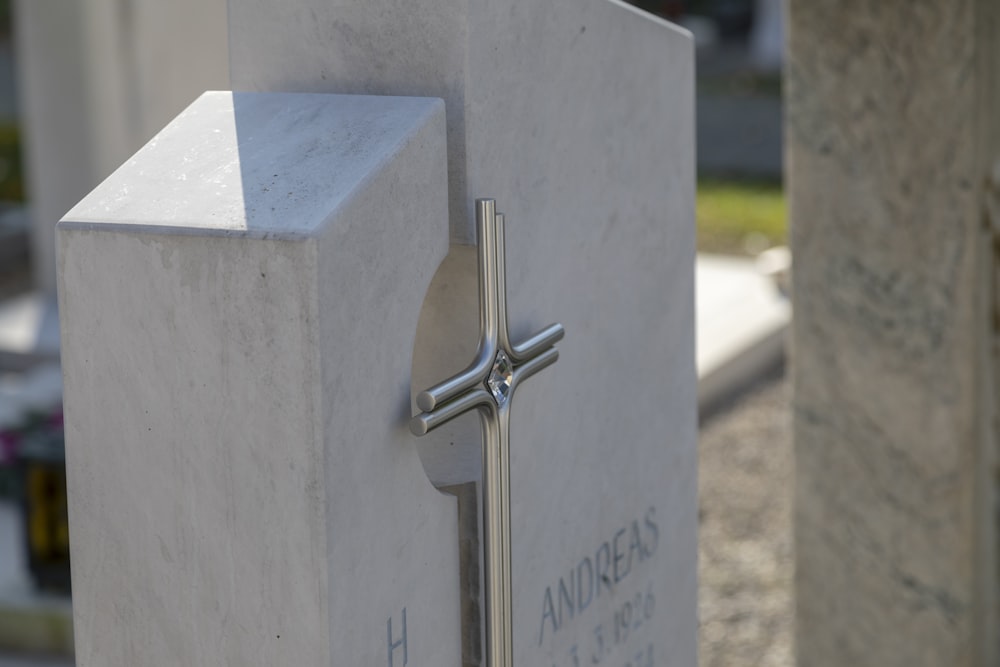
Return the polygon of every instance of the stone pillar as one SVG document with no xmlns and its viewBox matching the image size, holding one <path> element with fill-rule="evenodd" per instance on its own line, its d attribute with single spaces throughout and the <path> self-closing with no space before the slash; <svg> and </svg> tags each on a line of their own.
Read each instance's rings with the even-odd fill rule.
<svg viewBox="0 0 1000 667">
<path fill-rule="evenodd" d="M 794 415 L 797 463 L 796 515 L 798 664 L 810 666 L 968 666 L 997 664 L 996 448 L 992 427 L 996 412 L 991 344 L 996 330 L 991 314 L 994 234 L 985 215 L 991 166 L 1000 155 L 1000 24 L 995 0 L 852 2 L 817 0 L 790 4 L 787 73 L 789 183 L 794 257 Z"/>
<path fill-rule="evenodd" d="M 14 10 L 20 96 L 33 224 L 32 241 L 36 283 L 47 293 L 55 292 L 55 226 L 60 217 L 206 89 L 229 89 L 226 7 L 225 0 L 73 0 L 16 0 Z"/>
</svg>

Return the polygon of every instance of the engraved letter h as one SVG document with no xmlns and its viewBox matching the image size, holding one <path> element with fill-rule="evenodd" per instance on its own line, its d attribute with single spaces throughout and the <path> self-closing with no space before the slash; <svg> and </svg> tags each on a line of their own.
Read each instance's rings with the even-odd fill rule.
<svg viewBox="0 0 1000 667">
<path fill-rule="evenodd" d="M 387 622 L 388 667 L 394 667 L 393 662 L 393 652 L 402 645 L 403 653 L 403 667 L 408 663 L 407 633 L 406 608 L 402 608 L 402 638 L 394 642 L 392 634 L 392 618 L 390 617 Z"/>
</svg>

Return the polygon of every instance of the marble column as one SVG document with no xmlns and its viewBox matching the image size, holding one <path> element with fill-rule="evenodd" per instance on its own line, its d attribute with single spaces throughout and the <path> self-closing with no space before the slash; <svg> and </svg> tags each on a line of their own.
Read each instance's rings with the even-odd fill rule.
<svg viewBox="0 0 1000 667">
<path fill-rule="evenodd" d="M 45 295 L 54 296 L 56 275 L 55 226 L 60 217 L 205 90 L 230 88 L 225 0 L 122 0 L 15 0 L 14 10 L 20 102 L 33 224 L 32 241 L 36 284 Z"/>
<path fill-rule="evenodd" d="M 990 177 L 1000 153 L 1000 6 L 993 0 L 851 2 L 818 0 L 790 3 L 787 71 L 788 177 L 795 263 L 793 344 L 794 412 L 797 464 L 796 512 L 798 665 L 965 666 L 997 664 L 997 574 L 995 338 L 995 233 L 989 219 Z"/>
</svg>

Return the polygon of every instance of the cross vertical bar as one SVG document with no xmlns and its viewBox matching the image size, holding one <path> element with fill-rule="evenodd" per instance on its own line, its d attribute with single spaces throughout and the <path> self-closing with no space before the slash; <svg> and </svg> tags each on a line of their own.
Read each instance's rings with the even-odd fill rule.
<svg viewBox="0 0 1000 667">
<path fill-rule="evenodd" d="M 499 549 L 494 551 L 494 557 L 498 556 L 502 571 L 500 622 L 503 628 L 503 642 L 505 653 L 505 662 L 499 663 L 505 667 L 513 667 L 513 654 L 512 611 L 513 611 L 511 563 L 512 559 L 511 544 L 511 492 L 509 422 L 509 403 L 498 408 L 496 417 L 497 429 L 498 462 L 500 483 L 499 496 L 501 545 Z"/>
<path fill-rule="evenodd" d="M 483 506 L 482 510 L 484 562 L 485 642 L 488 667 L 512 667 L 510 617 L 510 547 L 509 519 L 506 511 L 509 506 L 509 460 L 505 453 L 507 411 L 485 405 L 481 410 L 483 436 L 482 453 L 483 478 L 482 483 Z"/>
<path fill-rule="evenodd" d="M 416 403 L 423 412 L 411 418 L 410 430 L 419 436 L 474 408 L 480 412 L 482 428 L 482 505 L 485 623 L 485 667 L 513 667 L 510 464 L 510 406 L 515 388 L 524 380 L 558 360 L 558 351 L 552 346 L 565 335 L 562 325 L 553 324 L 518 344 L 511 344 L 507 322 L 504 217 L 496 212 L 494 199 L 481 199 L 476 201 L 476 217 L 479 236 L 479 249 L 480 341 L 475 360 L 461 373 L 417 395 Z"/>
</svg>

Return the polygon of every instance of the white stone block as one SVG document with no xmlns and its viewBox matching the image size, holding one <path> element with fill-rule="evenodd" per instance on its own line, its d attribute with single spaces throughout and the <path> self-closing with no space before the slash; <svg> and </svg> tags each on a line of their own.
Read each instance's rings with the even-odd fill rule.
<svg viewBox="0 0 1000 667">
<path fill-rule="evenodd" d="M 455 666 L 460 660 L 457 502 L 428 483 L 407 428 L 411 355 L 423 294 L 447 248 L 444 106 L 438 100 L 320 95 L 208 93 L 202 97 L 69 213 L 60 224 L 60 287 L 77 661 L 82 665 L 374 665 L 414 663 Z"/>
</svg>

